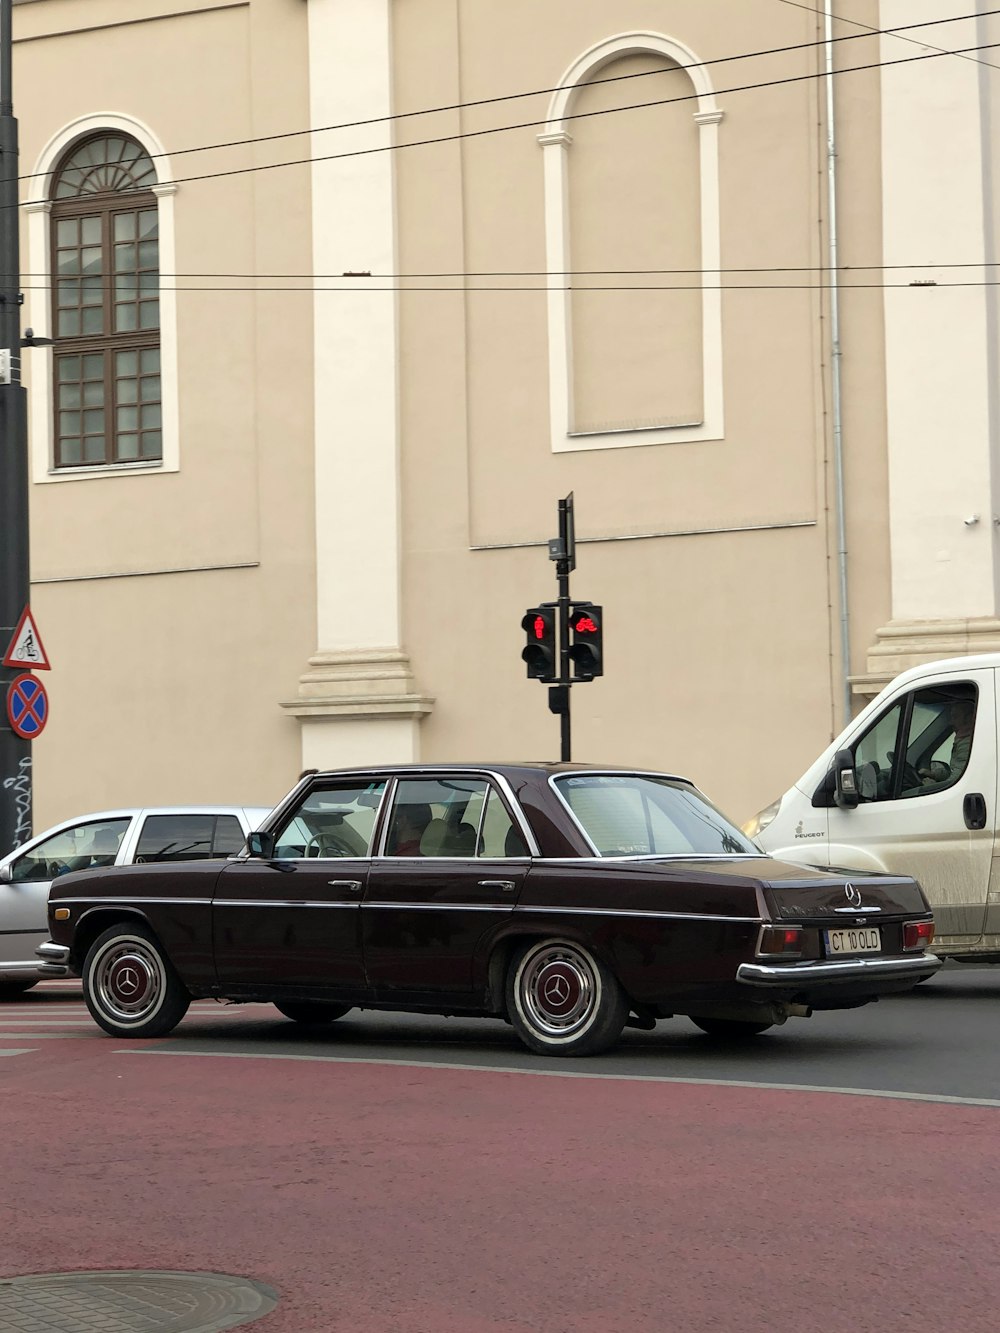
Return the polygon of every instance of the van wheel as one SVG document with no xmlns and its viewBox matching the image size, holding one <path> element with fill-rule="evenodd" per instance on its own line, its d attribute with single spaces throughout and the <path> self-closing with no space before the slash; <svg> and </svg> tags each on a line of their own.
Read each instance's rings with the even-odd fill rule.
<svg viewBox="0 0 1000 1333">
<path fill-rule="evenodd" d="M 774 1023 L 697 1017 L 692 1015 L 690 1020 L 705 1033 L 710 1036 L 721 1039 L 741 1041 L 759 1035 L 773 1027 Z"/>
<path fill-rule="evenodd" d="M 101 934 L 87 952 L 82 973 L 84 999 L 93 1018 L 109 1034 L 122 1037 L 158 1037 L 170 1032 L 187 1012 L 191 998 L 152 931 L 140 922 L 122 921 Z"/>
<path fill-rule="evenodd" d="M 274 1001 L 274 1006 L 281 1014 L 299 1024 L 321 1024 L 330 1022 L 340 1018 L 350 1012 L 351 1006 L 305 1001 Z"/>
<path fill-rule="evenodd" d="M 518 1038 L 532 1051 L 543 1054 L 567 1056 L 593 1055 L 612 1047 L 620 1038 L 630 1007 L 614 974 L 583 946 L 566 940 L 550 939 L 531 943 L 515 955 L 508 970 L 506 985 L 507 1012 Z"/>
</svg>

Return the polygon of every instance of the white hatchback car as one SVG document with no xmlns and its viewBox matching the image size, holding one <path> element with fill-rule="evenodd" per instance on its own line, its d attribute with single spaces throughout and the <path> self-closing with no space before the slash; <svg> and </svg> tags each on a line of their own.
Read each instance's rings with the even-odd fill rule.
<svg viewBox="0 0 1000 1333">
<path fill-rule="evenodd" d="M 155 861 L 186 861 L 230 856 L 242 851 L 247 834 L 262 825 L 271 807 L 243 806 L 188 806 L 103 811 L 68 820 L 45 831 L 0 859 L 0 1000 L 24 993 L 40 979 L 35 949 L 48 938 L 47 907 L 50 883 L 61 874 L 94 866 L 124 865 Z"/>
</svg>

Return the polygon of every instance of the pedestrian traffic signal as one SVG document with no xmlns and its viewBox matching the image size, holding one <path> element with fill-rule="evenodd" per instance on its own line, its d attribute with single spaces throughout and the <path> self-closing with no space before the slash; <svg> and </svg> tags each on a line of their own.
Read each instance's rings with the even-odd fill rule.
<svg viewBox="0 0 1000 1333">
<path fill-rule="evenodd" d="M 573 605 L 569 618 L 570 632 L 569 654 L 573 667 L 574 680 L 589 681 L 603 674 L 603 607 L 587 603 Z"/>
<path fill-rule="evenodd" d="M 522 652 L 522 658 L 527 663 L 527 678 L 548 681 L 556 679 L 556 620 L 554 608 L 536 607 L 528 610 L 522 619 L 522 626 L 526 634 L 526 642 Z"/>
</svg>

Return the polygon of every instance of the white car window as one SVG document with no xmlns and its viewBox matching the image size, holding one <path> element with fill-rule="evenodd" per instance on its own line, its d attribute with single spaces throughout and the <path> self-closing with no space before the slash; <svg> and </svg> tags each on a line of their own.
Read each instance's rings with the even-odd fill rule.
<svg viewBox="0 0 1000 1333">
<path fill-rule="evenodd" d="M 122 839 L 131 822 L 128 817 L 87 822 L 63 829 L 44 839 L 14 861 L 11 866 L 11 877 L 14 882 L 51 880 L 71 870 L 114 864 Z"/>
</svg>

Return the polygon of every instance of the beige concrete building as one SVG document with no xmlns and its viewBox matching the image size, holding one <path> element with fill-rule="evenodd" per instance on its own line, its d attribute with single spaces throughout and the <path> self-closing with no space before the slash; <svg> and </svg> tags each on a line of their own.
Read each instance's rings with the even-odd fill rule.
<svg viewBox="0 0 1000 1333">
<path fill-rule="evenodd" d="M 524 608 L 556 595 L 547 549 L 561 496 L 575 494 L 578 547 L 573 593 L 604 605 L 606 676 L 573 691 L 574 758 L 684 771 L 740 819 L 785 788 L 877 684 L 917 659 L 998 646 L 996 210 L 992 155 L 998 71 L 988 62 L 996 21 L 952 0 L 829 0 L 811 7 L 767 0 L 21 0 L 15 12 L 15 104 L 21 127 L 25 324 L 56 341 L 29 351 L 33 610 L 50 658 L 51 722 L 34 748 L 36 826 L 109 803 L 278 799 L 302 767 L 389 760 L 558 757 L 558 723 L 519 658 Z"/>
</svg>

